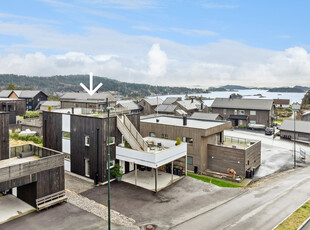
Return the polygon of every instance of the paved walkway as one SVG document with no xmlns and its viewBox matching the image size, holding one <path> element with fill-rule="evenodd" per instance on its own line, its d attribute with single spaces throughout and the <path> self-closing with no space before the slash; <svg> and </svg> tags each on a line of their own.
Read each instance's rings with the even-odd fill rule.
<svg viewBox="0 0 310 230">
<path fill-rule="evenodd" d="M 144 188 L 148 190 L 155 191 L 155 169 L 153 176 L 151 171 L 146 171 L 148 170 L 142 171 L 138 170 L 137 173 L 137 186 Z M 170 185 L 171 183 L 171 174 L 166 173 L 162 171 L 158 171 L 158 176 L 157 187 L 158 191 Z M 134 171 L 123 175 L 122 180 L 124 182 L 129 183 L 135 185 L 135 173 Z M 178 176 L 176 176 L 178 175 L 173 175 L 173 180 L 174 182 L 182 178 Z"/>
</svg>

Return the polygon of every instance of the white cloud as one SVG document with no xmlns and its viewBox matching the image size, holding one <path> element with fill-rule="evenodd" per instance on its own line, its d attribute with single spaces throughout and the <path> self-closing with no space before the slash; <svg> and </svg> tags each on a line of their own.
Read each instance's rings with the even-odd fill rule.
<svg viewBox="0 0 310 230">
<path fill-rule="evenodd" d="M 219 35 L 215 32 L 208 30 L 189 29 L 181 28 L 172 28 L 169 30 L 176 32 L 187 35 L 192 35 L 209 36 L 216 36 Z"/>
<path fill-rule="evenodd" d="M 149 66 L 148 72 L 149 76 L 153 77 L 154 78 L 161 77 L 165 75 L 167 71 L 167 67 L 168 59 L 166 53 L 163 51 L 161 49 L 159 44 L 154 44 L 148 53 L 148 68 Z"/>
<path fill-rule="evenodd" d="M 150 0 L 81 0 L 79 1 L 85 3 L 90 4 L 94 4 L 100 7 L 105 8 L 114 8 L 132 10 L 150 8 L 155 8 L 157 5 L 156 1 Z"/>
<path fill-rule="evenodd" d="M 294 47 L 281 51 L 277 51 L 252 47 L 232 40 L 222 40 L 200 46 L 193 46 L 185 45 L 168 40 L 155 37 L 128 35 L 103 28 L 90 27 L 86 28 L 83 34 L 63 34 L 50 25 L 26 24 L 0 21 L 0 34 L 24 38 L 20 42 L 10 45 L 0 44 L 2 51 L 0 57 L 0 73 L 9 73 L 44 76 L 87 73 L 92 72 L 97 75 L 124 81 L 140 83 L 149 83 L 161 85 L 184 86 L 200 85 L 205 87 L 232 84 L 241 84 L 247 86 L 278 86 L 309 85 L 310 67 L 310 54 L 303 47 Z M 50 55 L 45 52 L 52 51 L 53 54 L 57 53 L 60 55 Z"/>
</svg>

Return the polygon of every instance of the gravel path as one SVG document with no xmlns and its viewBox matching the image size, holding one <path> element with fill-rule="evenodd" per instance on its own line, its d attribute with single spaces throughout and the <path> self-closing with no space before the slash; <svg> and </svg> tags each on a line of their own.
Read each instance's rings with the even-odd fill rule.
<svg viewBox="0 0 310 230">
<path fill-rule="evenodd" d="M 80 208 L 106 220 L 108 219 L 108 208 L 105 206 L 78 194 L 67 189 L 66 190 L 66 194 L 68 198 L 68 202 Z M 123 215 L 118 212 L 111 210 L 111 221 L 113 224 L 120 225 L 133 229 L 138 229 L 140 228 L 136 226 L 136 221 Z"/>
</svg>

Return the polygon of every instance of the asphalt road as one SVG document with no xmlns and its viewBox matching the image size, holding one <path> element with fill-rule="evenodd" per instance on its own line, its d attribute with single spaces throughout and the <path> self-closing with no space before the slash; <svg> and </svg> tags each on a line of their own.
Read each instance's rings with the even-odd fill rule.
<svg viewBox="0 0 310 230">
<path fill-rule="evenodd" d="M 225 135 L 230 136 L 249 139 L 260 140 L 262 144 L 261 166 L 259 168 L 255 173 L 254 180 L 258 180 L 267 176 L 283 171 L 294 168 L 294 145 L 292 141 L 284 140 L 279 137 L 274 138 L 270 136 L 265 135 L 264 132 L 248 130 L 235 130 L 233 131 L 229 130 L 225 130 Z M 297 164 L 300 166 L 310 165 L 310 147 L 304 144 L 296 143 L 296 154 Z M 302 162 L 299 154 L 300 148 L 307 152 L 306 163 Z"/>
<path fill-rule="evenodd" d="M 247 192 L 228 202 L 192 219 L 171 228 L 177 230 L 194 229 L 196 230 L 231 229 L 241 230 L 246 229 L 260 229 L 258 230 L 271 229 L 274 227 L 310 197 L 310 167 L 306 167 L 284 172 L 259 182 L 251 187 Z"/>
</svg>

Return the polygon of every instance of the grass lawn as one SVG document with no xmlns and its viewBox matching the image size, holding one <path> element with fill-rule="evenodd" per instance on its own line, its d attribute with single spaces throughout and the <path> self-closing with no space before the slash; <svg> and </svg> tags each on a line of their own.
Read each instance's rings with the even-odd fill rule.
<svg viewBox="0 0 310 230">
<path fill-rule="evenodd" d="M 41 146 L 43 146 L 43 144 L 35 144 L 35 143 L 31 141 L 27 141 L 17 140 L 10 138 L 10 147 L 18 146 L 20 145 L 31 144 Z"/>
<path fill-rule="evenodd" d="M 282 124 L 282 121 L 278 120 L 274 121 L 274 123 Z"/>
<path fill-rule="evenodd" d="M 291 230 L 298 229 L 302 223 L 310 217 L 310 200 L 307 201 L 307 202 L 298 209 L 290 216 L 275 229 L 277 230 Z"/>
<path fill-rule="evenodd" d="M 221 179 L 210 177 L 204 175 L 200 175 L 189 173 L 187 173 L 187 176 L 203 181 L 209 183 L 211 183 L 220 187 L 233 187 L 237 188 L 244 187 L 239 184 L 240 183 L 235 182 L 227 181 L 223 179 Z"/>
</svg>

